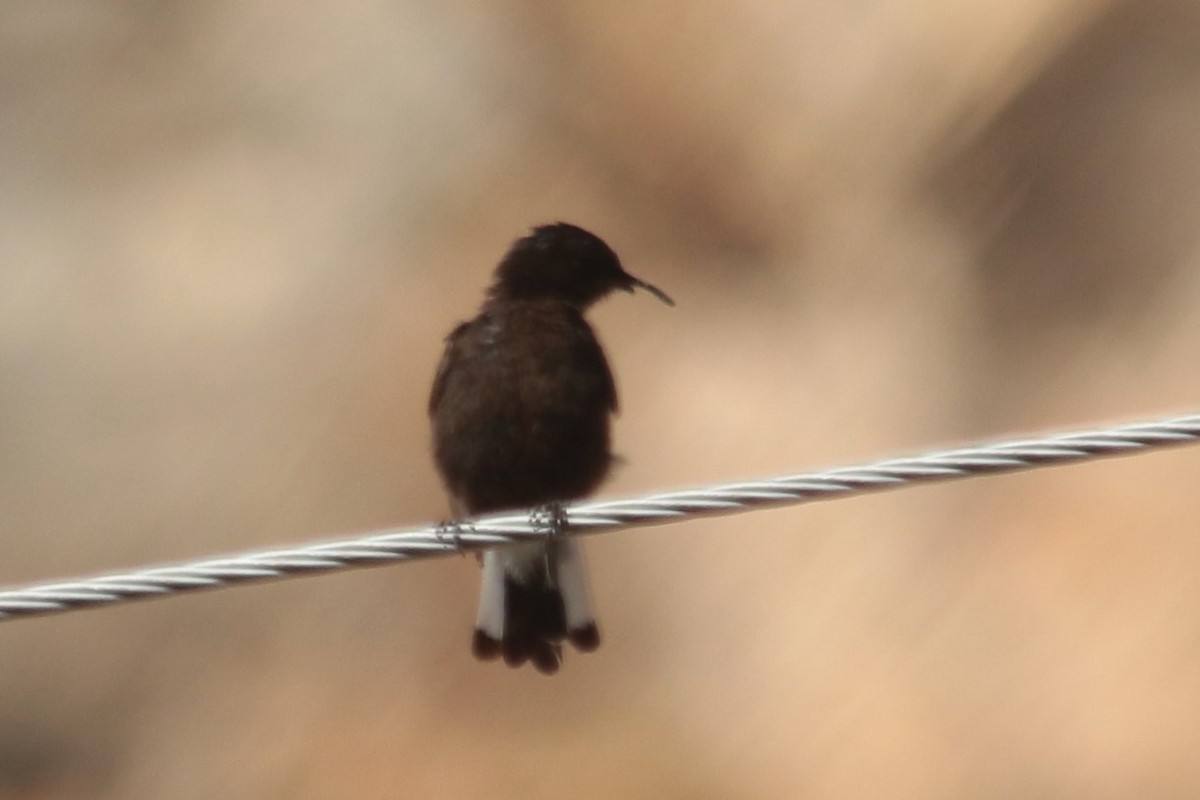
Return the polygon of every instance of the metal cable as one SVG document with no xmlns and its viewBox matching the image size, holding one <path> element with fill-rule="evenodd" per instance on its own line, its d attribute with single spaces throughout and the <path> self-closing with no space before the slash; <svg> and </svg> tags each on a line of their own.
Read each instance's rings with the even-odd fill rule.
<svg viewBox="0 0 1200 800">
<path fill-rule="evenodd" d="M 610 501 L 571 504 L 565 507 L 566 526 L 554 524 L 555 512 L 546 508 L 410 529 L 393 529 L 326 542 L 208 559 L 186 563 L 0 591 L 0 620 L 241 584 L 479 550 L 487 547 L 554 535 L 578 535 L 677 521 L 696 516 L 733 513 L 762 507 L 797 504 L 866 492 L 1140 452 L 1200 440 L 1200 414 L 1144 423 L 973 446 L 857 466 Z"/>
</svg>

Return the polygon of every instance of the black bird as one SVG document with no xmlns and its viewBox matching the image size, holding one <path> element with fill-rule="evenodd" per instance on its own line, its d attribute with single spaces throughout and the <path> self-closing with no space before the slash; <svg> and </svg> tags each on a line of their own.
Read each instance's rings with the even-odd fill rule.
<svg viewBox="0 0 1200 800">
<path fill-rule="evenodd" d="M 447 488 L 455 517 L 554 504 L 588 495 L 604 480 L 613 462 L 610 446 L 610 417 L 618 407 L 614 381 L 601 346 L 582 313 L 614 289 L 645 289 L 669 305 L 675 304 L 664 292 L 625 272 L 616 254 L 604 241 L 584 229 L 563 222 L 539 227 L 514 243 L 499 264 L 478 316 L 451 331 L 433 384 L 429 404 L 436 465 Z M 582 552 L 574 539 L 564 537 L 550 542 L 498 548 L 484 552 L 481 593 L 473 641 L 474 655 L 486 660 L 502 655 L 507 665 L 518 666 L 529 660 L 543 674 L 558 671 L 563 638 L 585 653 L 599 646 L 599 633 L 589 605 Z"/>
</svg>

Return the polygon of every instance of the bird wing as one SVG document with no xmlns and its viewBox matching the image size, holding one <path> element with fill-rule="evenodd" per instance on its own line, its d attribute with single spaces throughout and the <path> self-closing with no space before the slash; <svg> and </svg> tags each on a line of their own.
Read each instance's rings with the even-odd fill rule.
<svg viewBox="0 0 1200 800">
<path fill-rule="evenodd" d="M 470 322 L 462 322 L 453 329 L 445 338 L 446 346 L 438 367 L 431 390 L 428 406 L 428 412 L 431 417 L 436 411 L 444 391 L 447 376 L 452 363 L 457 355 L 457 344 L 470 326 Z"/>
</svg>

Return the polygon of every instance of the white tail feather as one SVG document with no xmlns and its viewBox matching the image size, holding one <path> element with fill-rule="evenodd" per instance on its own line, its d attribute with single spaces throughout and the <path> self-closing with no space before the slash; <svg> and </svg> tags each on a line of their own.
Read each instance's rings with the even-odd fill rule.
<svg viewBox="0 0 1200 800">
<path fill-rule="evenodd" d="M 557 579 L 564 605 L 565 619 L 568 631 L 579 630 L 595 623 L 592 613 L 585 564 L 581 547 L 575 540 L 565 538 L 554 543 Z"/>
<path fill-rule="evenodd" d="M 505 578 L 522 585 L 529 584 L 538 573 L 545 573 L 548 566 L 551 585 L 557 588 L 562 598 L 567 631 L 580 630 L 594 624 L 591 608 L 585 564 L 581 547 L 572 539 L 564 538 L 547 545 L 541 543 L 521 545 L 485 551 L 482 558 L 483 568 L 480 596 L 475 628 L 496 641 L 503 640 L 506 628 Z M 553 564 L 547 564 L 547 551 L 552 552 Z"/>
<path fill-rule="evenodd" d="M 503 638 L 505 610 L 504 581 L 505 568 L 503 551 L 489 550 L 483 553 L 483 566 L 479 605 L 475 627 L 494 640 L 499 641 Z"/>
</svg>

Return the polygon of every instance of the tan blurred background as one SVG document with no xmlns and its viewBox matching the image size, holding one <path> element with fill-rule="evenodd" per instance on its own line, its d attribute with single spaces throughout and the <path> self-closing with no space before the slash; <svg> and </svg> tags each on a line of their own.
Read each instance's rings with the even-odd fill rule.
<svg viewBox="0 0 1200 800">
<path fill-rule="evenodd" d="M 424 401 L 445 331 L 475 310 L 495 259 L 528 225 L 565 218 L 608 238 L 632 271 L 672 292 L 677 308 L 621 294 L 593 314 L 623 391 L 616 444 L 628 462 L 604 490 L 615 495 L 841 464 L 958 441 L 1196 410 L 1200 399 L 1200 6 L 1191 0 L 929 0 L 653 3 L 466 2 L 35 2 L 0 4 L 0 582 L 13 584 L 430 521 L 447 513 L 428 455 Z M 0 625 L 0 798 L 630 797 L 635 798 L 1162 798 L 1200 795 L 1200 448 L 594 538 L 588 545 L 606 645 L 550 678 L 473 662 L 467 649 L 478 575 L 471 559 L 451 559 L 137 604 Z"/>
</svg>

